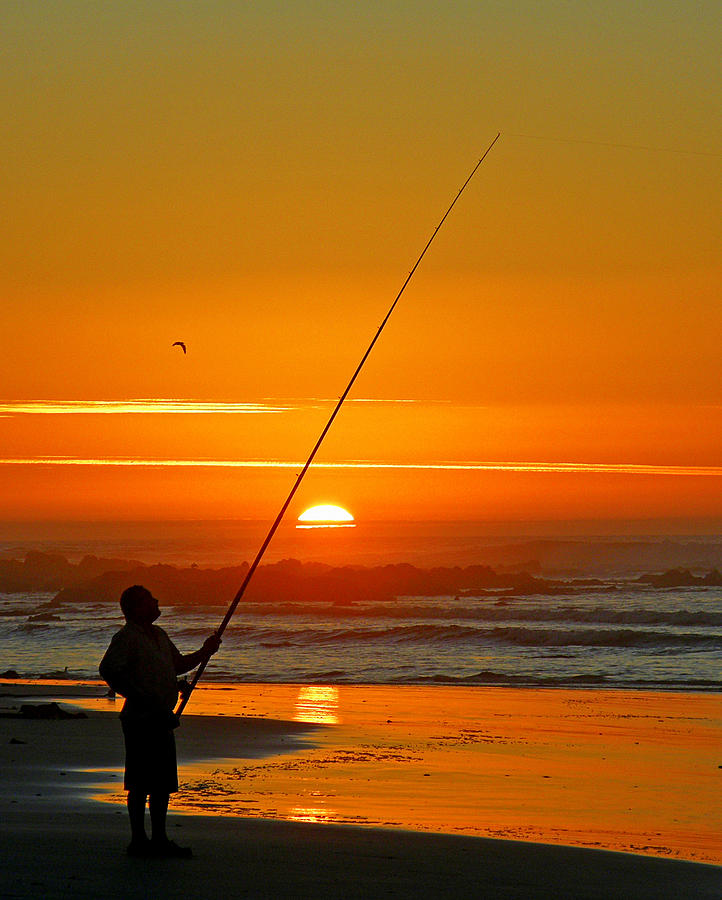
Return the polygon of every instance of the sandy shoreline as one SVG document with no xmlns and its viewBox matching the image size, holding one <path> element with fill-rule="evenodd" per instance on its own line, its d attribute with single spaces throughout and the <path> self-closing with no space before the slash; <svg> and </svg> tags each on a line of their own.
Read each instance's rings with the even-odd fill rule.
<svg viewBox="0 0 722 900">
<path fill-rule="evenodd" d="M 492 897 L 722 897 L 719 791 L 722 706 L 719 695 L 426 687 L 255 685 L 209 685 L 194 696 L 178 735 L 182 790 L 172 801 L 172 826 L 196 852 L 184 875 L 167 862 L 132 866 L 122 855 L 128 831 L 122 806 L 90 800 L 90 796 L 117 797 L 122 750 L 115 707 L 97 686 L 0 684 L 0 709 L 56 696 L 88 709 L 88 719 L 40 721 L 0 717 L 0 805 L 4 832 L 0 884 L 3 897 L 104 896 L 222 896 L 233 890 L 243 896 L 459 896 L 485 893 Z M 102 861 L 100 874 L 90 870 L 90 859 Z"/>
</svg>

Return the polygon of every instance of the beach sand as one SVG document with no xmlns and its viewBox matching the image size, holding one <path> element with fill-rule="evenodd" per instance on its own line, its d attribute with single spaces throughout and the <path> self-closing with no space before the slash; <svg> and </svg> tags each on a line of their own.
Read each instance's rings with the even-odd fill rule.
<svg viewBox="0 0 722 900">
<path fill-rule="evenodd" d="M 722 897 L 722 816 L 720 809 L 722 706 L 719 695 L 407 686 L 205 685 L 194 694 L 177 735 L 182 791 L 171 799 L 171 836 L 194 848 L 193 860 L 130 860 L 123 854 L 128 837 L 122 790 L 122 742 L 116 716 L 120 705 L 103 698 L 100 685 L 2 683 L 0 707 L 13 714 L 20 703 L 56 699 L 68 710 L 86 709 L 85 719 L 39 720 L 0 716 L 0 800 L 1 826 L 0 894 L 4 897 L 383 897 L 653 898 Z"/>
</svg>

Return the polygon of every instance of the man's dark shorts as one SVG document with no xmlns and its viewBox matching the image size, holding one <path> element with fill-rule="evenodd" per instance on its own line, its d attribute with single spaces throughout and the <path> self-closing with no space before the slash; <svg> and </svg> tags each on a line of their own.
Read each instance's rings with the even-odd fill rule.
<svg viewBox="0 0 722 900">
<path fill-rule="evenodd" d="M 127 791 L 136 791 L 146 793 L 172 793 L 178 790 L 176 753 L 174 733 L 171 729 L 151 723 L 121 719 L 125 742 L 126 753 L 124 786 Z"/>
</svg>

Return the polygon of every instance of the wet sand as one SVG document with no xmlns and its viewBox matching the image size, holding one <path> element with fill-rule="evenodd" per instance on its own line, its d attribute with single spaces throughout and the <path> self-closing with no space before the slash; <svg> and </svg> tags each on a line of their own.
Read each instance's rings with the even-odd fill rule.
<svg viewBox="0 0 722 900">
<path fill-rule="evenodd" d="M 171 832 L 179 842 L 193 845 L 192 861 L 133 861 L 123 856 L 128 828 L 120 790 L 122 751 L 116 704 L 101 697 L 100 686 L 0 684 L 0 709 L 54 697 L 67 709 L 86 708 L 87 719 L 40 720 L 0 717 L 0 804 L 2 837 L 0 891 L 3 897 L 105 896 L 398 897 L 486 896 L 493 897 L 722 897 L 720 783 L 722 704 L 718 695 L 434 687 L 206 685 L 195 694 L 177 734 L 182 791 L 172 799 Z"/>
</svg>

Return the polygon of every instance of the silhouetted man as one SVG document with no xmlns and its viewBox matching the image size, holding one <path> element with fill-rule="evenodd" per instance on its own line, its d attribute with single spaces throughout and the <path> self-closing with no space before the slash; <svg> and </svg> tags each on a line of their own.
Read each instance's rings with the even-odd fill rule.
<svg viewBox="0 0 722 900">
<path fill-rule="evenodd" d="M 100 674 L 112 689 L 126 698 L 120 717 L 124 735 L 126 753 L 124 786 L 127 792 L 127 803 L 131 830 L 130 855 L 191 857 L 191 849 L 180 847 L 166 836 L 166 818 L 170 794 L 178 790 L 176 754 L 173 730 L 180 723 L 173 710 L 178 698 L 177 675 L 188 672 L 219 649 L 220 639 L 216 634 L 211 635 L 199 650 L 183 656 L 162 628 L 153 624 L 160 614 L 158 602 L 146 588 L 136 585 L 125 590 L 119 600 L 127 624 L 115 634 L 100 664 Z M 145 830 L 145 801 L 149 801 L 152 836 L 149 840 Z"/>
</svg>

